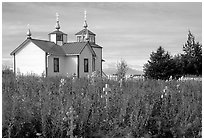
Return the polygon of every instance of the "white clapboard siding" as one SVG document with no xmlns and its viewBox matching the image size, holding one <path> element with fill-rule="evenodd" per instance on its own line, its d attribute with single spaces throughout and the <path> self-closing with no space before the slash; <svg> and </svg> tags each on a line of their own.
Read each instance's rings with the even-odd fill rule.
<svg viewBox="0 0 204 140">
<path fill-rule="evenodd" d="M 45 73 L 45 52 L 37 46 L 34 43 L 30 42 L 21 49 L 21 50 L 17 52 L 15 57 L 16 63 L 16 72 L 19 73 L 26 75 L 31 74 L 42 75 L 42 73 Z"/>
</svg>

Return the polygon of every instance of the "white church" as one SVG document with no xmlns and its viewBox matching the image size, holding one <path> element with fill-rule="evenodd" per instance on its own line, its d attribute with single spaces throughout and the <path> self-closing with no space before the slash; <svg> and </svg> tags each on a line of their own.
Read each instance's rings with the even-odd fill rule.
<svg viewBox="0 0 204 140">
<path fill-rule="evenodd" d="M 104 61 L 102 58 L 102 47 L 96 44 L 95 40 L 96 34 L 87 29 L 88 25 L 86 19 L 86 12 L 85 17 L 83 29 L 74 35 L 76 35 L 76 42 L 68 42 L 67 34 L 63 33 L 60 29 L 59 19 L 57 14 L 56 30 L 48 34 L 49 40 L 45 40 L 35 39 L 31 37 L 31 32 L 29 28 L 27 34 L 27 39 L 13 51 L 12 50 L 11 54 L 14 60 L 13 65 L 15 75 L 16 74 L 21 74 L 25 75 L 34 74 L 39 76 L 43 74 L 47 76 L 72 76 L 74 75 L 78 77 L 84 77 L 92 74 L 92 72 L 98 71 L 102 75 L 102 61 Z"/>
</svg>

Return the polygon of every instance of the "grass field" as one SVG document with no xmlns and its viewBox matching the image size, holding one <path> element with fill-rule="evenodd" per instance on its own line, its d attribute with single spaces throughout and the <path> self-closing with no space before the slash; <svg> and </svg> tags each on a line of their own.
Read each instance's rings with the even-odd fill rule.
<svg viewBox="0 0 204 140">
<path fill-rule="evenodd" d="M 93 79 L 79 79 L 73 80 L 69 78 L 56 77 L 50 78 L 43 78 L 31 76 L 22 76 L 15 78 L 12 74 L 4 72 L 2 79 L 2 137 L 52 137 L 56 138 L 67 137 L 106 137 L 110 138 L 117 137 L 174 137 L 202 137 L 202 81 L 191 80 L 185 81 L 167 81 L 147 80 L 125 81 L 121 87 L 118 82 L 110 80 L 97 78 Z M 104 84 L 109 84 L 111 91 L 108 99 L 103 91 Z"/>
</svg>

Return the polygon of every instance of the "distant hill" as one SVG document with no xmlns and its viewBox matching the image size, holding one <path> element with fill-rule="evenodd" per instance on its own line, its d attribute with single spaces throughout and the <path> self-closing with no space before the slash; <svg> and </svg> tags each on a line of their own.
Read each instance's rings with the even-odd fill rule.
<svg viewBox="0 0 204 140">
<path fill-rule="evenodd" d="M 132 68 L 128 68 L 128 70 L 126 74 L 128 75 L 132 75 L 139 74 L 137 75 L 143 74 L 143 71 L 137 70 Z M 117 69 L 115 68 L 105 68 L 104 67 L 103 72 L 108 75 L 112 75 L 116 73 Z"/>
<path fill-rule="evenodd" d="M 2 58 L 2 69 L 8 68 L 12 68 L 13 66 L 13 64 L 11 60 L 3 60 Z"/>
</svg>

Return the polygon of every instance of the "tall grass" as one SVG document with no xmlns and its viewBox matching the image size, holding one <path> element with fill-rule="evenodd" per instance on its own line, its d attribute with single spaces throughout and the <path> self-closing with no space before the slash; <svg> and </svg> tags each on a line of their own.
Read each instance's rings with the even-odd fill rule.
<svg viewBox="0 0 204 140">
<path fill-rule="evenodd" d="M 15 78 L 12 74 L 4 73 L 2 79 L 2 130 L 3 137 L 59 137 L 57 138 L 66 137 L 137 137 L 201 137 L 202 123 L 202 81 L 171 81 L 167 82 L 163 81 L 149 80 L 126 81 L 121 88 L 118 82 L 110 80 L 97 78 L 93 79 L 88 79 L 84 78 L 72 80 L 71 78 L 61 77 L 54 77 L 46 78 L 30 76 L 20 76 Z M 105 100 L 103 90 L 105 84 L 109 84 L 111 89 L 108 106 Z"/>
</svg>

